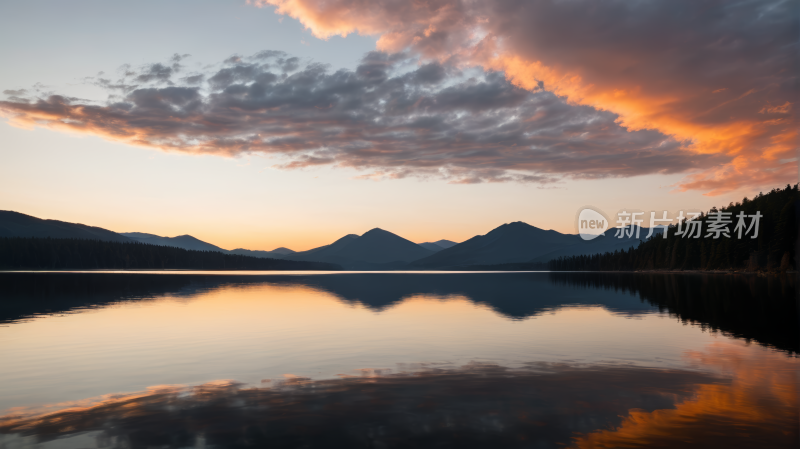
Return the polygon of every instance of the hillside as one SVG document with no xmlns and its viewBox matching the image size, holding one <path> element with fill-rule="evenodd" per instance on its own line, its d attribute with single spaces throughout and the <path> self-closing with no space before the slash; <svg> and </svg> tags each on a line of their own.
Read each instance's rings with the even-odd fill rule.
<svg viewBox="0 0 800 449">
<path fill-rule="evenodd" d="M 86 239 L 106 241 L 125 242 L 132 242 L 129 238 L 109 230 L 97 227 L 54 220 L 42 219 L 12 211 L 0 211 L 0 237 L 28 237 L 41 238 L 45 237 L 58 238 Z"/>
<path fill-rule="evenodd" d="M 190 235 L 184 235 L 173 237 L 163 237 L 151 234 L 136 232 L 122 233 L 120 234 L 141 243 L 165 246 L 170 246 L 189 250 L 206 251 L 213 251 L 226 252 L 226 250 L 206 242 L 200 240 Z"/>
<path fill-rule="evenodd" d="M 227 252 L 231 254 L 236 254 L 249 256 L 253 257 L 268 258 L 282 259 L 286 256 L 295 252 L 284 248 L 279 248 L 275 250 L 271 251 L 255 250 L 249 250 L 241 248 L 233 249 Z"/>
<path fill-rule="evenodd" d="M 10 238 L 0 237 L 0 269 L 27 270 L 42 270 L 65 269 L 75 270 L 94 269 L 182 269 L 205 270 L 338 270 L 342 268 L 337 265 L 323 263 L 259 258 L 208 251 L 187 250 L 174 247 L 147 244 L 136 242 L 114 242 L 80 239 L 59 239 L 14 237 Z"/>
</svg>

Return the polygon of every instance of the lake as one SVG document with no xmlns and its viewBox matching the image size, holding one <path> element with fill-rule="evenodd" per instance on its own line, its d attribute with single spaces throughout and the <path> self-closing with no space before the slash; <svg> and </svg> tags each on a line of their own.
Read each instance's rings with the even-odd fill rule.
<svg viewBox="0 0 800 449">
<path fill-rule="evenodd" d="M 0 448 L 239 448 L 260 447 L 359 448 L 740 447 L 797 447 L 800 436 L 797 281 L 789 276 L 611 273 L 453 273 L 96 272 L 92 273 L 0 273 Z"/>
</svg>

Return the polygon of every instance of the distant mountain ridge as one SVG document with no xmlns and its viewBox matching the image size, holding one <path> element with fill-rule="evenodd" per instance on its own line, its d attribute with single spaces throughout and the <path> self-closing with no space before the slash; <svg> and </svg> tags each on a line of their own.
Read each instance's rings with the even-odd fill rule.
<svg viewBox="0 0 800 449">
<path fill-rule="evenodd" d="M 264 258 L 282 259 L 285 255 L 295 253 L 290 249 L 281 247 L 271 251 L 255 251 L 240 249 L 229 251 L 198 239 L 190 235 L 184 235 L 173 237 L 165 237 L 147 233 L 137 232 L 129 232 L 119 233 L 98 227 L 47 219 L 42 219 L 14 211 L 0 211 L 0 237 L 15 237 L 60 238 L 94 240 L 114 242 L 136 242 L 173 247 L 189 250 L 210 251 Z"/>
<path fill-rule="evenodd" d="M 379 228 L 374 228 L 362 235 L 348 234 L 330 244 L 299 252 L 283 247 L 270 251 L 249 250 L 240 248 L 229 251 L 188 235 L 166 237 L 140 232 L 117 233 L 101 228 L 53 220 L 45 220 L 12 211 L 0 211 L 0 237 L 41 237 L 83 239 L 122 242 L 138 242 L 189 250 L 208 251 L 263 258 L 334 263 L 353 270 L 440 269 L 511 264 L 541 263 L 557 258 L 626 250 L 642 241 L 648 230 L 641 227 L 640 238 L 630 237 L 619 239 L 612 236 L 615 228 L 610 229 L 603 235 L 590 241 L 585 241 L 576 235 L 541 229 L 523 222 L 506 223 L 483 235 L 478 235 L 460 243 L 444 240 L 417 244 L 397 235 Z"/>
<path fill-rule="evenodd" d="M 638 245 L 647 233 L 648 229 L 640 228 L 640 238 L 628 237 L 620 239 L 604 235 L 589 241 L 583 240 L 579 235 L 563 234 L 553 230 L 543 230 L 523 222 L 513 222 L 502 225 L 483 235 L 479 235 L 425 258 L 412 262 L 408 268 L 429 269 L 441 269 L 451 267 L 466 267 L 474 265 L 486 266 L 519 263 L 546 262 L 558 256 L 592 254 L 625 249 Z M 616 232 L 616 228 L 611 228 L 605 234 Z"/>
<path fill-rule="evenodd" d="M 418 244 L 421 247 L 433 252 L 437 252 L 442 250 L 446 248 L 444 248 L 431 242 L 427 242 Z"/>
<path fill-rule="evenodd" d="M 459 243 L 448 240 L 443 239 L 437 241 L 433 243 L 446 249 L 456 245 Z"/>
<path fill-rule="evenodd" d="M 310 250 L 293 253 L 290 257 L 305 257 L 312 254 L 326 256 L 332 255 L 349 244 L 353 240 L 359 237 L 357 234 L 348 234 L 338 239 L 331 244 L 314 248 Z"/>
<path fill-rule="evenodd" d="M 593 240 L 587 241 L 580 240 L 577 244 L 564 247 L 547 253 L 534 258 L 528 262 L 536 263 L 540 262 L 544 263 L 559 257 L 569 257 L 579 255 L 595 254 L 626 250 L 633 246 L 637 246 L 647 235 L 650 229 L 637 226 L 635 226 L 631 236 L 616 237 L 615 234 L 618 228 L 613 228 L 608 230 L 603 234 Z M 653 227 L 654 235 L 662 235 L 664 228 L 662 225 L 658 225 Z M 636 237 L 636 228 L 639 228 L 639 238 Z M 625 227 L 627 233 L 628 226 Z"/>
<path fill-rule="evenodd" d="M 281 247 L 271 251 L 255 250 L 250 250 L 239 248 L 233 250 L 227 251 L 232 254 L 246 255 L 254 257 L 269 258 L 276 258 L 280 259 L 287 255 L 295 253 L 293 251 L 287 248 Z"/>
<path fill-rule="evenodd" d="M 284 247 L 280 247 L 270 251 L 273 253 L 283 254 L 285 255 L 294 253 L 296 252 L 292 250 Z"/>
<path fill-rule="evenodd" d="M 113 270 L 117 269 L 160 270 L 178 269 L 185 270 L 266 270 L 274 271 L 289 270 L 314 270 L 337 271 L 342 269 L 340 265 L 308 261 L 289 261 L 281 259 L 259 258 L 214 251 L 188 250 L 171 246 L 147 244 L 134 241 L 122 242 L 91 239 L 39 237 L 0 237 L 0 270 Z"/>
<path fill-rule="evenodd" d="M 436 252 L 449 248 L 457 244 L 458 243 L 447 240 L 440 240 L 436 242 L 430 242 L 420 243 L 419 245 L 428 250 Z"/>
<path fill-rule="evenodd" d="M 551 230 L 547 231 L 535 227 L 522 222 L 514 222 L 499 226 L 485 235 L 479 235 L 437 253 L 424 259 L 416 261 L 411 265 L 422 268 L 464 265 L 485 265 L 518 262 L 526 262 L 536 257 L 569 245 L 577 243 L 578 236 L 563 234 Z"/>
<path fill-rule="evenodd" d="M 0 211 L 0 237 L 16 237 L 63 238 L 86 239 L 106 241 L 129 242 L 134 241 L 120 234 L 98 227 L 47 219 L 42 219 L 12 211 Z"/>
<path fill-rule="evenodd" d="M 181 248 L 189 250 L 208 251 L 228 252 L 228 251 L 216 246 L 198 239 L 189 235 L 184 235 L 173 237 L 164 237 L 151 234 L 136 232 L 119 233 L 119 234 L 139 242 L 163 246 L 169 246 Z"/>
<path fill-rule="evenodd" d="M 272 251 L 254 250 L 250 250 L 239 248 L 232 250 L 227 250 L 201 240 L 189 235 L 183 235 L 175 237 L 164 237 L 151 234 L 136 232 L 121 233 L 121 234 L 136 241 L 163 246 L 171 246 L 189 250 L 210 251 L 216 251 L 226 253 L 253 257 L 281 259 L 287 255 L 295 252 L 290 249 L 281 247 Z"/>
</svg>

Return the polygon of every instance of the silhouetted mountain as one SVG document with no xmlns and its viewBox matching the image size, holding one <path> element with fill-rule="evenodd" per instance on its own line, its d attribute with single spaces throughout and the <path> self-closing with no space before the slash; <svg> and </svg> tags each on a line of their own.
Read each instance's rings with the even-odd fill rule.
<svg viewBox="0 0 800 449">
<path fill-rule="evenodd" d="M 135 269 L 181 269 L 216 270 L 341 270 L 339 265 L 312 261 L 290 261 L 279 259 L 258 258 L 217 251 L 201 251 L 161 245 L 153 245 L 136 241 L 120 242 L 68 238 L 0 237 L 0 270 L 30 270 Z"/>
<path fill-rule="evenodd" d="M 253 257 L 278 259 L 282 259 L 286 255 L 294 253 L 291 249 L 281 247 L 272 251 L 254 250 L 250 250 L 239 248 L 229 251 L 195 238 L 189 235 L 185 235 L 174 237 L 163 237 L 151 234 L 137 232 L 121 233 L 121 234 L 139 242 L 163 246 L 169 246 L 181 248 L 189 250 L 212 251 L 222 252 Z"/>
<path fill-rule="evenodd" d="M 277 252 L 277 250 L 270 251 L 256 250 L 249 250 L 241 248 L 238 248 L 227 252 L 233 254 L 244 255 L 253 257 L 268 258 L 280 259 L 284 258 L 288 254 L 290 254 L 294 252 L 287 253 L 285 252 Z"/>
<path fill-rule="evenodd" d="M 349 234 L 332 243 L 332 244 L 322 246 L 305 251 L 298 252 L 285 256 L 292 260 L 307 260 L 307 257 L 312 255 L 315 257 L 326 257 L 335 255 L 336 252 L 343 248 L 359 236 L 355 234 Z"/>
<path fill-rule="evenodd" d="M 0 237 L 70 238 L 122 242 L 132 242 L 133 240 L 123 235 L 102 228 L 54 220 L 41 219 L 17 212 L 11 211 L 0 211 Z"/>
<path fill-rule="evenodd" d="M 631 238 L 618 239 L 610 236 L 616 229 L 607 230 L 607 235 L 586 242 L 577 235 L 563 234 L 551 230 L 547 231 L 519 222 L 502 225 L 485 235 L 477 236 L 459 244 L 446 240 L 416 244 L 392 233 L 376 228 L 361 236 L 349 234 L 328 245 L 297 253 L 283 246 L 272 251 L 249 250 L 242 248 L 229 251 L 187 235 L 166 237 L 140 232 L 116 233 L 100 228 L 51 220 L 44 220 L 11 211 L 0 211 L 0 237 L 35 237 L 68 238 L 141 243 L 201 251 L 211 251 L 252 257 L 304 261 L 319 261 L 338 264 L 350 270 L 390 270 L 414 268 L 432 269 L 453 268 L 463 269 L 475 265 L 486 267 L 503 264 L 545 263 L 556 258 L 589 255 L 625 250 L 638 245 L 648 231 L 642 227 L 640 239 Z"/>
<path fill-rule="evenodd" d="M 314 260 L 340 264 L 346 268 L 355 269 L 394 269 L 403 267 L 406 263 L 433 254 L 433 252 L 390 232 L 375 228 L 360 236 L 352 234 L 346 236 L 329 245 L 303 252 L 299 252 L 286 256 L 286 260 Z"/>
<path fill-rule="evenodd" d="M 162 246 L 170 246 L 190 250 L 228 252 L 226 250 L 188 235 L 184 235 L 173 237 L 164 237 L 151 234 L 136 232 L 127 232 L 120 234 L 139 242 Z"/>
<path fill-rule="evenodd" d="M 640 238 L 628 237 L 621 239 L 603 236 L 585 242 L 579 235 L 563 234 L 553 230 L 543 230 L 522 222 L 513 222 L 496 228 L 485 235 L 479 235 L 410 264 L 413 268 L 432 268 L 461 267 L 475 265 L 487 266 L 492 265 L 546 262 L 563 255 L 593 254 L 629 248 L 638 245 L 648 231 L 645 227 L 640 229 Z M 612 236 L 616 229 L 611 229 L 605 233 Z"/>
<path fill-rule="evenodd" d="M 536 257 L 575 243 L 579 236 L 561 234 L 553 230 L 547 231 L 534 227 L 522 222 L 515 222 L 509 224 L 505 224 L 484 235 L 476 236 L 464 242 L 438 252 L 424 259 L 416 261 L 412 265 L 417 267 L 428 268 L 463 265 L 494 264 L 518 262 L 526 262 Z"/>
<path fill-rule="evenodd" d="M 437 252 L 442 250 L 446 248 L 444 248 L 431 242 L 427 242 L 418 244 L 420 246 L 430 251 Z"/>
<path fill-rule="evenodd" d="M 286 255 L 287 254 L 292 254 L 296 252 L 292 250 L 284 247 L 280 247 L 270 251 L 273 253 L 282 254 Z"/>
<path fill-rule="evenodd" d="M 590 241 L 585 241 L 581 239 L 577 239 L 576 244 L 564 247 L 540 256 L 538 256 L 529 261 L 532 263 L 545 263 L 560 257 L 567 257 L 598 254 L 607 252 L 626 251 L 639 245 L 639 242 L 644 240 L 649 231 L 649 228 L 634 226 L 630 237 L 628 236 L 629 230 L 627 225 L 622 238 L 616 237 L 618 228 L 613 228 L 608 230 L 603 234 Z M 654 229 L 654 235 L 662 235 L 664 226 L 656 226 Z M 639 238 L 636 237 L 636 228 L 639 228 Z"/>
<path fill-rule="evenodd" d="M 374 263 L 386 263 L 399 261 L 410 262 L 428 256 L 431 252 L 410 241 L 385 230 L 374 228 L 352 242 L 337 252 L 337 256 L 359 261 Z"/>
<path fill-rule="evenodd" d="M 142 243 L 150 245 L 169 247 L 192 251 L 208 251 L 237 256 L 246 256 L 264 259 L 282 259 L 287 255 L 295 252 L 287 248 L 281 247 L 273 251 L 253 251 L 242 249 L 230 251 L 221 248 L 188 235 L 183 235 L 175 237 L 164 237 L 152 234 L 138 232 L 118 233 L 102 228 L 53 220 L 47 220 L 12 211 L 0 211 L 0 238 L 70 239 L 128 243 Z M 262 265 L 250 263 L 253 267 L 292 266 L 296 265 L 276 264 L 270 265 L 266 262 L 258 262 Z M 81 249 L 89 248 L 78 243 L 69 243 L 76 245 Z M 315 262 L 315 259 L 304 259 L 304 261 Z M 105 268 L 98 265 L 96 268 Z"/>
<path fill-rule="evenodd" d="M 443 239 L 432 243 L 446 249 L 456 245 L 459 243 L 451 241 L 450 240 Z"/>
<path fill-rule="evenodd" d="M 428 250 L 435 252 L 441 251 L 442 249 L 446 249 L 452 247 L 458 243 L 447 240 L 440 240 L 436 242 L 430 242 L 420 243 L 419 245 Z"/>
</svg>

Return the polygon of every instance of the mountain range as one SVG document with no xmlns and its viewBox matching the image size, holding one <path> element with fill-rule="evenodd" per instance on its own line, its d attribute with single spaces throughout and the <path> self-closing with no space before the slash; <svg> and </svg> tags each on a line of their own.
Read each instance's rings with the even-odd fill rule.
<svg viewBox="0 0 800 449">
<path fill-rule="evenodd" d="M 375 228 L 361 235 L 348 234 L 327 245 L 299 252 L 283 247 L 271 251 L 249 250 L 240 248 L 230 251 L 187 235 L 168 237 L 138 232 L 117 233 L 102 228 L 53 220 L 45 220 L 12 211 L 0 211 L 0 237 L 42 237 L 87 239 L 124 242 L 138 242 L 194 250 L 209 251 L 277 259 L 336 263 L 349 270 L 437 269 L 458 269 L 478 265 L 483 266 L 545 262 L 558 257 L 611 252 L 637 246 L 647 233 L 647 228 L 640 228 L 641 238 L 619 238 L 603 235 L 590 241 L 585 241 L 576 235 L 541 229 L 523 222 L 506 223 L 483 235 L 478 235 L 460 243 L 444 240 L 418 244 L 383 229 Z"/>
<path fill-rule="evenodd" d="M 271 251 L 255 250 L 249 250 L 240 248 L 229 251 L 209 243 L 200 240 L 189 235 L 183 235 L 175 237 L 163 237 L 151 234 L 136 232 L 119 233 L 124 236 L 139 242 L 164 246 L 171 246 L 189 250 L 210 251 L 216 251 L 226 253 L 265 258 L 275 258 L 279 259 L 295 252 L 289 249 L 281 247 Z"/>
<path fill-rule="evenodd" d="M 211 244 L 207 243 L 189 235 L 184 235 L 173 237 L 164 237 L 151 234 L 136 232 L 127 232 L 119 234 L 138 242 L 163 246 L 170 246 L 177 247 L 189 250 L 226 252 L 226 250 Z"/>
<path fill-rule="evenodd" d="M 423 269 L 477 265 L 495 265 L 513 263 L 527 263 L 546 262 L 557 257 L 612 252 L 638 245 L 639 240 L 634 237 L 617 238 L 610 236 L 602 235 L 590 241 L 583 240 L 579 235 L 563 234 L 553 230 L 543 230 L 523 222 L 512 222 L 498 227 L 486 234 L 473 237 L 461 243 L 424 258 L 411 262 L 410 267 Z M 647 233 L 647 229 L 641 227 L 638 234 L 643 238 Z"/>
<path fill-rule="evenodd" d="M 426 249 L 431 251 L 436 252 L 449 248 L 457 244 L 458 243 L 448 240 L 439 240 L 435 242 L 430 242 L 420 243 L 419 245 Z"/>
<path fill-rule="evenodd" d="M 428 257 L 436 252 L 392 233 L 379 228 L 375 228 L 360 236 L 352 234 L 344 236 L 331 244 L 307 251 L 294 253 L 283 258 L 290 260 L 315 261 L 321 261 L 340 264 L 347 269 L 383 269 L 400 268 L 413 261 Z"/>
</svg>

